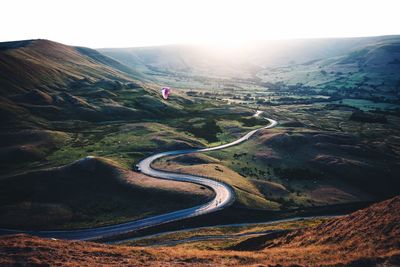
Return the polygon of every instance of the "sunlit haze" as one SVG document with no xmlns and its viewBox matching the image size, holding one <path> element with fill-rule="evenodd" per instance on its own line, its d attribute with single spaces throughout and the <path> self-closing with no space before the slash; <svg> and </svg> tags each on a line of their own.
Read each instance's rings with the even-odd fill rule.
<svg viewBox="0 0 400 267">
<path fill-rule="evenodd" d="M 0 18 L 0 41 L 42 38 L 73 45 L 78 45 L 96 48 L 105 47 L 125 47 L 159 45 L 177 43 L 216 44 L 226 46 L 234 46 L 257 40 L 300 38 L 339 37 L 365 36 L 399 34 L 399 19 L 400 1 L 392 0 L 362 1 L 329 0 L 277 1 L 253 1 L 249 0 L 235 1 L 224 0 L 216 1 L 208 0 L 194 1 L 172 0 L 158 0 L 122 1 L 116 0 L 86 1 L 70 0 L 41 0 L 37 1 L 7 0 L 2 2 L 2 14 Z"/>
</svg>

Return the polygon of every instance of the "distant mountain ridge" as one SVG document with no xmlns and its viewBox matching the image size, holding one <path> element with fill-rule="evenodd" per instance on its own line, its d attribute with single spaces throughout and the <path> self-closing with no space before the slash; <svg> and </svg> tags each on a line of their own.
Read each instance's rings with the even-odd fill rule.
<svg viewBox="0 0 400 267">
<path fill-rule="evenodd" d="M 300 64 L 316 60 L 341 57 L 366 48 L 388 44 L 400 44 L 400 35 L 387 36 L 344 38 L 307 39 L 291 40 L 265 41 L 245 46 L 241 48 L 217 47 L 202 45 L 171 45 L 150 47 L 116 48 L 106 48 L 97 50 L 104 54 L 115 59 L 132 68 L 137 68 L 146 73 L 151 75 L 158 74 L 161 76 L 175 73 L 194 75 L 234 77 L 238 75 L 245 78 L 245 74 L 253 73 L 261 68 L 278 67 L 287 65 Z"/>
</svg>

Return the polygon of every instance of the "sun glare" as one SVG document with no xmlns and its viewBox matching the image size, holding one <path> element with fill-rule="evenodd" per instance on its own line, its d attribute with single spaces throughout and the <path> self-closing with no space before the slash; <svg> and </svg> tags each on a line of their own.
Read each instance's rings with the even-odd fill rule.
<svg viewBox="0 0 400 267">
<path fill-rule="evenodd" d="M 247 42 L 258 40 L 298 38 L 341 37 L 398 34 L 398 16 L 397 12 L 400 8 L 400 2 L 393 0 L 376 0 L 359 1 L 329 0 L 325 1 L 313 0 L 298 1 L 280 0 L 265 1 L 255 0 L 249 1 L 241 0 L 235 1 L 221 0 L 217 1 L 205 0 L 200 1 L 160 0 L 140 0 L 136 1 L 110 0 L 91 1 L 65 0 L 56 1 L 46 0 L 33 1 L 15 0 L 7 2 L 7 10 L 0 18 L 1 26 L 13 22 L 13 27 L 1 27 L 0 41 L 35 38 L 44 38 L 75 45 L 82 45 L 94 47 L 146 46 L 179 43 L 211 44 L 227 48 L 238 47 Z"/>
</svg>

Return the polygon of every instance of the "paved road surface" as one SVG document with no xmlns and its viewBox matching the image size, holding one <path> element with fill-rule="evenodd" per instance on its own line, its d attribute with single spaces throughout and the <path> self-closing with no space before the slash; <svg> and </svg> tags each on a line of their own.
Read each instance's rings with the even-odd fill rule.
<svg viewBox="0 0 400 267">
<path fill-rule="evenodd" d="M 269 125 L 252 131 L 238 139 L 230 143 L 214 147 L 197 149 L 179 150 L 164 152 L 152 155 L 142 160 L 138 165 L 142 173 L 151 176 L 163 179 L 195 183 L 210 188 L 215 191 L 215 196 L 213 200 L 201 205 L 177 211 L 119 224 L 102 227 L 76 230 L 48 231 L 23 231 L 4 229 L 0 229 L 0 234 L 27 233 L 32 235 L 62 239 L 81 240 L 94 240 L 126 233 L 141 229 L 150 227 L 166 223 L 209 213 L 222 209 L 230 205 L 234 200 L 234 194 L 233 190 L 229 185 L 203 177 L 192 175 L 169 172 L 153 169 L 150 165 L 156 160 L 168 156 L 179 155 L 212 151 L 234 146 L 247 140 L 259 130 L 271 128 L 277 125 L 277 121 L 267 118 Z M 257 117 L 261 115 L 262 111 L 258 111 L 255 115 Z"/>
</svg>

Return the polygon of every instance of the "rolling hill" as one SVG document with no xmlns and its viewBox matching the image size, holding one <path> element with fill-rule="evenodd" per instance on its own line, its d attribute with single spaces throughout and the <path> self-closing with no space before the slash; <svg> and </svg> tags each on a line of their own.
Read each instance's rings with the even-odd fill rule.
<svg viewBox="0 0 400 267">
<path fill-rule="evenodd" d="M 398 211 L 400 206 L 400 197 L 399 196 L 373 205 L 367 208 L 339 218 L 334 218 L 313 227 L 293 231 L 280 237 L 275 238 L 268 235 L 251 238 L 240 243 L 230 248 L 231 249 L 243 251 L 262 251 L 273 257 L 275 252 L 281 258 L 278 262 L 285 265 L 295 264 L 306 265 L 326 265 L 331 266 L 335 265 L 356 266 L 379 266 L 387 264 L 389 266 L 397 266 L 400 262 L 400 224 L 399 226 L 400 214 Z M 288 258 L 285 261 L 285 253 Z"/>
<path fill-rule="evenodd" d="M 25 162 L 42 162 L 50 154 L 64 146 L 66 142 L 74 139 L 80 142 L 81 138 L 77 133 L 100 133 L 104 121 L 127 121 L 131 122 L 157 118 L 161 119 L 171 111 L 177 116 L 181 113 L 179 104 L 173 102 L 175 98 L 167 103 L 161 100 L 151 88 L 144 88 L 143 83 L 139 81 L 140 75 L 134 70 L 90 48 L 68 46 L 48 40 L 27 40 L 20 41 L 0 43 L 0 117 L 3 123 L 0 127 L 0 134 L 3 138 L 0 147 L 1 173 L 6 174 L 11 170 L 15 171 L 32 168 Z"/>
<path fill-rule="evenodd" d="M 131 81 L 133 78 L 134 71 L 118 62 L 105 56 L 94 50 L 87 48 L 69 46 L 47 40 L 42 40 L 30 40 L 0 43 L 0 81 L 1 95 L 6 96 L 11 94 L 22 93 L 34 89 L 43 89 L 44 91 L 52 89 L 60 90 L 61 88 L 65 89 L 71 86 L 71 83 L 82 80 L 94 82 L 106 79 L 109 80 Z"/>
<path fill-rule="evenodd" d="M 17 175 L 0 180 L 0 227 L 15 229 L 48 229 L 81 228 L 113 224 L 188 207 L 207 201 L 213 196 L 213 192 L 205 188 L 192 184 L 166 181 L 153 178 L 137 173 L 131 172 L 114 161 L 105 158 L 95 157 L 86 157 L 79 160 L 63 166 L 35 171 Z"/>
<path fill-rule="evenodd" d="M 116 90 L 124 88 L 140 88 L 133 76 L 134 71 L 116 61 L 105 56 L 94 50 L 88 48 L 74 47 L 46 40 L 27 40 L 21 41 L 0 43 L 0 116 L 4 121 L 8 121 L 13 124 L 18 123 L 28 127 L 32 127 L 32 123 L 36 124 L 43 123 L 42 119 L 48 120 L 72 117 L 83 117 L 89 120 L 98 118 L 101 111 L 95 104 L 88 103 L 84 96 L 79 95 L 79 90 L 86 89 L 86 94 L 91 88 L 91 93 L 100 96 L 109 97 L 114 95 L 103 90 Z M 117 112 L 127 113 L 129 110 L 121 108 Z M 113 111 L 119 108 L 115 107 Z"/>
<path fill-rule="evenodd" d="M 391 98 L 395 98 L 399 95 L 400 82 L 399 78 L 400 70 L 400 38 L 397 36 L 389 36 L 382 38 L 367 38 L 371 41 L 353 47 L 334 56 L 326 57 L 314 57 L 307 61 L 299 62 L 278 66 L 274 68 L 267 68 L 256 75 L 264 82 L 270 82 L 275 83 L 284 81 L 287 84 L 295 85 L 299 83 L 303 85 L 328 90 L 335 90 L 350 91 L 358 88 L 357 96 L 364 96 L 373 95 L 377 97 L 385 93 L 391 96 Z"/>
</svg>

